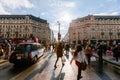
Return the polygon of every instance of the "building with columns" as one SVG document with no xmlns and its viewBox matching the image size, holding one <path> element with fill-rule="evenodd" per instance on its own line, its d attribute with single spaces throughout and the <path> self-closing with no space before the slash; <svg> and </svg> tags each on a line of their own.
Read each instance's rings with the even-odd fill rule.
<svg viewBox="0 0 120 80">
<path fill-rule="evenodd" d="M 48 24 L 47 20 L 42 19 L 38 17 L 36 17 L 32 15 L 0 15 L 0 37 L 5 38 L 13 38 L 11 39 L 16 38 L 26 38 L 26 39 L 30 37 L 31 35 L 38 38 L 39 42 L 43 43 L 50 42 L 50 35 L 51 37 L 49 23 Z"/>
<path fill-rule="evenodd" d="M 68 32 L 69 34 L 69 42 L 72 43 L 80 43 L 86 40 L 91 42 L 94 41 L 112 41 L 116 42 L 114 43 L 119 42 L 120 36 L 120 16 L 112 16 L 102 15 L 104 16 L 98 15 L 89 15 L 81 18 L 75 19 L 77 20 L 72 20 L 72 22 L 70 24 Z"/>
</svg>

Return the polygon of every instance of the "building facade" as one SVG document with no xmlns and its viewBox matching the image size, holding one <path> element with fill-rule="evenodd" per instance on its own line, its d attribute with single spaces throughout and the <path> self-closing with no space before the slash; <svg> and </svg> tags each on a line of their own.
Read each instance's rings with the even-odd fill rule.
<svg viewBox="0 0 120 80">
<path fill-rule="evenodd" d="M 26 39 L 30 37 L 31 35 L 38 38 L 39 42 L 43 43 L 50 42 L 50 35 L 51 37 L 50 32 L 49 23 L 48 25 L 47 20 L 41 19 L 41 18 L 30 15 L 0 15 L 0 37 L 5 38 L 13 38 L 11 39 L 16 38 L 26 38 Z"/>
<path fill-rule="evenodd" d="M 115 43 L 119 41 L 120 37 L 120 16 L 99 16 L 93 15 L 90 15 L 80 18 L 77 19 L 72 21 L 70 24 L 68 34 L 69 32 L 69 39 L 70 43 L 77 43 L 82 42 L 86 40 L 90 42 L 94 41 L 92 40 L 97 41 L 115 41 Z"/>
</svg>

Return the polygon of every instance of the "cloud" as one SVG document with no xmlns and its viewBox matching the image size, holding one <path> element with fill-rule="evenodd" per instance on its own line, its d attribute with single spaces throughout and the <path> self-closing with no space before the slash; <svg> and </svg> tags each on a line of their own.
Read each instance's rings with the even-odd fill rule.
<svg viewBox="0 0 120 80">
<path fill-rule="evenodd" d="M 54 31 L 58 31 L 58 27 L 57 23 L 55 24 L 56 23 L 51 23 L 51 29 Z"/>
<path fill-rule="evenodd" d="M 11 14 L 9 12 L 5 11 L 5 10 L 1 3 L 0 4 L 0 14 Z"/>
<path fill-rule="evenodd" d="M 104 13 L 92 14 L 95 15 L 119 15 L 119 12 L 104 12 Z"/>
<path fill-rule="evenodd" d="M 0 0 L 0 3 L 4 6 L 8 8 L 15 9 L 23 7 L 26 8 L 31 8 L 35 6 L 33 4 L 28 1 L 30 0 Z"/>
<path fill-rule="evenodd" d="M 64 6 L 69 7 L 75 7 L 75 3 L 73 2 L 66 2 L 68 3 L 64 3 Z"/>
<path fill-rule="evenodd" d="M 63 23 L 66 23 L 67 24 L 71 22 L 71 20 L 75 17 L 69 13 L 69 12 L 64 10 L 64 11 L 59 12 L 57 16 L 58 20 L 59 21 Z"/>
<path fill-rule="evenodd" d="M 43 16 L 46 15 L 46 12 L 42 12 L 43 13 L 39 14 Z"/>
<path fill-rule="evenodd" d="M 106 0 L 109 2 L 116 2 L 118 0 Z"/>
<path fill-rule="evenodd" d="M 66 1 L 55 0 L 51 0 L 50 5 L 50 6 L 54 7 L 58 7 L 61 8 L 59 7 L 64 8 L 71 8 L 75 7 L 75 2 L 72 2 L 68 1 L 70 2 Z"/>
</svg>

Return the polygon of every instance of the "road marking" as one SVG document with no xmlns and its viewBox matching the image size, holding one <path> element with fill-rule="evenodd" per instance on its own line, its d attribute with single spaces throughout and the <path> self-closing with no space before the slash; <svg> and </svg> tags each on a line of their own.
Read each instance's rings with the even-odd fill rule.
<svg viewBox="0 0 120 80">
<path fill-rule="evenodd" d="M 50 58 L 48 57 L 52 55 L 50 54 L 47 58 L 43 59 L 39 62 L 33 65 L 24 71 L 20 73 L 14 77 L 9 80 L 23 80 L 28 76 L 34 71 L 41 67 L 43 66 L 41 65 L 43 65 L 46 60 L 47 62 L 47 59 Z"/>
</svg>

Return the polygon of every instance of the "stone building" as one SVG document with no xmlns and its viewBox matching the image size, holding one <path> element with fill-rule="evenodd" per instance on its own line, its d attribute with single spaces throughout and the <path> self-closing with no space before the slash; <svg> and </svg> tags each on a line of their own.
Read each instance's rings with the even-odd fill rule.
<svg viewBox="0 0 120 80">
<path fill-rule="evenodd" d="M 26 39 L 30 37 L 31 36 L 37 37 L 39 41 L 39 42 L 43 43 L 50 42 L 50 35 L 51 37 L 50 33 L 49 22 L 48 24 L 47 20 L 42 19 L 38 17 L 36 17 L 32 15 L 0 15 L 0 37 L 5 38 L 13 38 L 11 39 L 18 38 L 26 38 Z"/>
<path fill-rule="evenodd" d="M 90 15 L 80 18 L 77 19 L 72 21 L 70 24 L 68 34 L 69 32 L 69 42 L 72 43 L 83 43 L 83 41 L 87 41 L 86 40 L 90 42 L 103 41 L 108 42 L 106 41 L 111 41 L 115 42 L 113 43 L 120 42 L 119 38 L 120 40 L 120 16 L 110 16 L 102 15 L 104 16 L 98 15 Z"/>
</svg>

